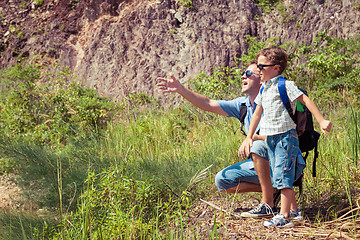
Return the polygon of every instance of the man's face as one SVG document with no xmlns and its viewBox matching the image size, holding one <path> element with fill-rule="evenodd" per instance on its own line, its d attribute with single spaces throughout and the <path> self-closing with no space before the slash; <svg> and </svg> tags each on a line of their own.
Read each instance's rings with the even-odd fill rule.
<svg viewBox="0 0 360 240">
<path fill-rule="evenodd" d="M 261 86 L 260 77 L 260 72 L 258 68 L 257 70 L 257 65 L 255 64 L 253 64 L 248 66 L 241 78 L 242 78 L 242 93 L 249 95 L 249 93 L 257 94 L 258 93 Z M 249 76 L 250 72 L 252 74 Z"/>
<path fill-rule="evenodd" d="M 262 82 L 265 82 L 279 75 L 280 66 L 272 63 L 268 58 L 262 55 L 260 55 L 257 60 L 257 63 L 258 69 L 260 72 L 260 77 Z M 260 66 L 260 70 L 259 68 Z"/>
</svg>

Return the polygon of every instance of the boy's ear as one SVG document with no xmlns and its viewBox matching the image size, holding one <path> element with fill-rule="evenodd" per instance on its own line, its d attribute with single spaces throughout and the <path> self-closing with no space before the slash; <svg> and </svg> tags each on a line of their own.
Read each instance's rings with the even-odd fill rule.
<svg viewBox="0 0 360 240">
<path fill-rule="evenodd" d="M 275 70 L 279 71 L 277 72 L 280 73 L 281 71 L 281 66 L 279 65 L 275 65 Z"/>
</svg>

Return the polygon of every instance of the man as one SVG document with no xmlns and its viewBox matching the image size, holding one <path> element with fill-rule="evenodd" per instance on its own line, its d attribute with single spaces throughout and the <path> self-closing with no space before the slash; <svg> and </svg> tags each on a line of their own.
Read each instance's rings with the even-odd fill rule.
<svg viewBox="0 0 360 240">
<path fill-rule="evenodd" d="M 254 139 L 259 140 L 254 142 L 251 152 L 252 159 L 247 160 L 230 166 L 224 169 L 217 174 L 215 178 L 215 183 L 219 190 L 226 193 L 262 192 L 262 200 L 259 206 L 247 212 L 243 212 L 240 216 L 247 217 L 259 217 L 273 215 L 275 210 L 274 206 L 273 197 L 274 190 L 271 183 L 269 162 L 268 160 L 266 143 L 264 141 L 266 136 L 255 135 Z M 184 87 L 175 77 L 171 75 L 171 79 L 157 78 L 161 82 L 157 84 L 158 88 L 164 93 L 177 92 L 187 100 L 197 107 L 206 111 L 212 112 L 216 114 L 230 117 L 234 117 L 240 120 L 240 111 L 241 105 L 245 104 L 247 112 L 244 122 L 245 132 L 248 131 L 252 115 L 255 109 L 254 101 L 259 92 L 261 85 L 260 74 L 255 61 L 250 63 L 246 70 L 242 75 L 242 92 L 249 97 L 240 97 L 231 101 L 217 100 L 213 100 L 192 91 Z"/>
</svg>

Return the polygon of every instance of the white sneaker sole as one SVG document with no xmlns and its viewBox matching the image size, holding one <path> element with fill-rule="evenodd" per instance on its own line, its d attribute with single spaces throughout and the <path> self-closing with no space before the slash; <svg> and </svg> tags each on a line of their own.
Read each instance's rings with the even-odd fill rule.
<svg viewBox="0 0 360 240">
<path fill-rule="evenodd" d="M 267 222 L 269 221 L 267 221 L 263 223 L 263 226 L 267 227 L 271 227 L 276 228 L 274 227 L 281 228 L 289 228 L 294 226 L 294 223 L 292 221 L 286 224 L 281 226 L 277 226 L 273 224 L 269 223 Z"/>
</svg>

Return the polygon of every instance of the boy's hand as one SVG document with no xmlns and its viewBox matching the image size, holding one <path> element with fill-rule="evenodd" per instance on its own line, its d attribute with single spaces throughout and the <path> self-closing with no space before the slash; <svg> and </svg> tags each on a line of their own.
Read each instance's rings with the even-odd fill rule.
<svg viewBox="0 0 360 240">
<path fill-rule="evenodd" d="M 320 124 L 321 130 L 323 134 L 326 134 L 326 130 L 328 132 L 330 132 L 332 127 L 332 122 L 331 122 L 327 120 L 323 120 Z"/>
<path fill-rule="evenodd" d="M 253 140 L 252 139 L 247 137 L 244 141 L 240 147 L 238 152 L 238 156 L 244 159 L 248 157 L 250 153 L 250 148 L 251 148 L 253 144 Z"/>
</svg>

